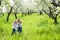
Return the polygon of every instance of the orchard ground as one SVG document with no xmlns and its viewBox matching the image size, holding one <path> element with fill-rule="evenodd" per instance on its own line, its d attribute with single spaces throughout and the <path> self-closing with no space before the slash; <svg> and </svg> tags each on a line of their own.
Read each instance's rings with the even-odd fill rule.
<svg viewBox="0 0 60 40">
<path fill-rule="evenodd" d="M 20 18 L 22 21 L 22 30 L 23 28 L 22 34 L 20 34 L 17 32 L 16 34 L 12 35 L 11 36 L 12 28 L 12 23 L 15 19 L 15 18 L 13 14 L 10 15 L 9 22 L 6 22 L 6 20 L 7 14 L 4 14 L 4 16 L 0 16 L 0 40 L 60 40 L 60 17 L 58 15 L 58 24 L 54 24 L 54 21 L 45 14 L 41 15 L 39 15 L 36 13 L 31 15 L 27 16 L 29 15 L 22 17 L 21 18 L 21 14 L 17 14 L 18 18 Z"/>
</svg>

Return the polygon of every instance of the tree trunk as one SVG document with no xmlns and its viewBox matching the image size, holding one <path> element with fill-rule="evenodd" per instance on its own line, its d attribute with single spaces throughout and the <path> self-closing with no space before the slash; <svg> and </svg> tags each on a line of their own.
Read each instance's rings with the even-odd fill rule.
<svg viewBox="0 0 60 40">
<path fill-rule="evenodd" d="M 54 23 L 57 24 L 58 22 L 57 21 L 57 17 L 54 18 Z"/>
<path fill-rule="evenodd" d="M 17 10 L 16 8 L 14 15 L 15 13 L 15 17 L 17 20 Z"/>
<path fill-rule="evenodd" d="M 0 1 L 0 6 L 1 4 L 1 0 Z"/>
<path fill-rule="evenodd" d="M 12 6 L 8 14 L 7 19 L 7 23 L 9 21 L 9 17 L 12 11 Z"/>
<path fill-rule="evenodd" d="M 21 16 L 22 18 L 24 14 L 23 13 L 22 11 L 22 16 Z"/>
<path fill-rule="evenodd" d="M 25 15 L 26 17 L 26 12 Z"/>
<path fill-rule="evenodd" d="M 30 14 L 31 16 L 33 12 L 30 12 Z"/>
<path fill-rule="evenodd" d="M 30 14 L 28 10 L 28 16 Z"/>
<path fill-rule="evenodd" d="M 42 12 L 40 10 L 40 15 L 42 15 Z"/>
<path fill-rule="evenodd" d="M 4 12 L 3 15 L 4 17 Z"/>
<path fill-rule="evenodd" d="M 15 14 L 15 18 L 17 19 L 17 13 L 13 13 Z"/>
<path fill-rule="evenodd" d="M 7 20 L 8 23 L 9 17 L 11 13 L 8 13 Z"/>
</svg>

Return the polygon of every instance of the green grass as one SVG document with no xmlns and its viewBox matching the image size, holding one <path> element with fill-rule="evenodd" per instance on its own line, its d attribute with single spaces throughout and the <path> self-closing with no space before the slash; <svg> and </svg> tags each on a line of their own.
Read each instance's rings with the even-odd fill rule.
<svg viewBox="0 0 60 40">
<path fill-rule="evenodd" d="M 53 20 L 46 15 L 46 14 L 41 15 L 35 14 L 31 14 L 33 15 L 21 17 L 21 14 L 16 15 L 19 17 L 17 18 L 21 18 L 22 22 L 22 27 L 23 29 L 22 34 L 20 34 L 17 32 L 16 34 L 12 35 L 11 36 L 12 28 L 12 23 L 15 19 L 14 15 L 12 13 L 10 16 L 9 22 L 6 22 L 6 20 L 7 14 L 3 15 L 5 16 L 0 17 L 0 40 L 60 40 L 60 18 L 58 16 L 58 21 L 59 23 L 55 25 Z"/>
</svg>

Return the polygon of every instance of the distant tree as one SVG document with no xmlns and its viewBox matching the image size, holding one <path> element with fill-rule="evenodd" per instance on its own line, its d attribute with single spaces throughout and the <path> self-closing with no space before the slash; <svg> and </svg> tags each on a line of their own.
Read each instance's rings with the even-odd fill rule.
<svg viewBox="0 0 60 40">
<path fill-rule="evenodd" d="M 14 5 L 14 4 L 13 0 L 11 0 L 11 3 L 7 5 L 10 5 L 11 8 L 10 9 L 8 13 L 7 12 L 8 16 L 7 14 L 7 20 L 6 18 L 7 22 L 9 21 L 9 17 L 12 12 L 15 14 L 14 15 L 17 20 L 17 9 L 18 8 L 14 9 L 16 11 L 13 12 Z"/>
<path fill-rule="evenodd" d="M 49 11 L 51 12 L 47 13 L 46 10 L 43 10 L 48 16 L 54 20 L 54 23 L 58 24 L 56 23 L 58 23 L 57 20 L 57 16 L 58 16 L 60 12 L 58 12 L 54 14 L 53 10 L 52 12 L 51 9 L 52 11 L 51 7 L 49 7 Z"/>
<path fill-rule="evenodd" d="M 16 20 L 17 18 L 17 8 L 14 13 Z"/>
<path fill-rule="evenodd" d="M 7 23 L 9 19 L 9 17 L 12 12 L 13 7 L 11 7 L 9 12 L 6 14 L 8 14 L 7 17 Z"/>
<path fill-rule="evenodd" d="M 50 4 L 50 6 L 47 5 L 47 4 L 45 3 L 47 6 L 46 7 L 48 7 L 46 9 L 48 8 L 48 12 L 47 11 L 43 9 L 44 12 L 51 18 L 54 20 L 54 23 L 56 23 L 56 24 L 59 23 L 57 22 L 57 17 L 59 15 L 60 12 L 59 7 L 58 7 L 59 5 L 55 3 L 55 1 L 53 0 L 52 2 L 53 2 L 53 4 L 49 3 Z M 51 6 L 52 5 L 52 6 Z M 57 9 L 58 8 L 58 9 Z"/>
</svg>

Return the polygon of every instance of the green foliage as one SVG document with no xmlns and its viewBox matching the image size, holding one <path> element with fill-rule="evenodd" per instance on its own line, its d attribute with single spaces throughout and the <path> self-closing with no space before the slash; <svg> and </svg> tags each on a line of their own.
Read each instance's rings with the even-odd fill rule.
<svg viewBox="0 0 60 40">
<path fill-rule="evenodd" d="M 41 15 L 35 14 L 31 14 L 33 15 L 21 17 L 21 14 L 17 14 L 18 18 L 21 18 L 22 22 L 23 27 L 22 25 L 23 30 L 22 34 L 20 34 L 17 32 L 16 34 L 12 35 L 11 36 L 12 28 L 12 23 L 15 19 L 15 18 L 13 14 L 11 14 L 9 21 L 10 22 L 6 22 L 6 20 L 7 14 L 6 14 L 2 17 L 0 17 L 0 40 L 60 40 L 60 23 L 56 25 L 54 24 L 52 19 L 51 19 L 45 14 Z M 60 18 L 58 18 L 58 22 L 60 22 Z"/>
</svg>

